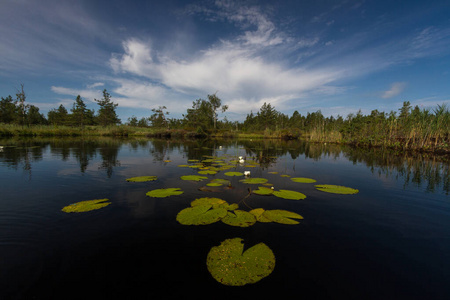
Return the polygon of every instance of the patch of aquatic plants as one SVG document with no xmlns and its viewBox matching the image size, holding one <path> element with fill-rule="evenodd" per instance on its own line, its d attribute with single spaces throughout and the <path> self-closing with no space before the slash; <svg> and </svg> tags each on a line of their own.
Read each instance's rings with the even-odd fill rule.
<svg viewBox="0 0 450 300">
<path fill-rule="evenodd" d="M 106 198 L 104 199 L 99 199 L 83 201 L 71 204 L 62 208 L 62 211 L 68 213 L 77 213 L 90 211 L 99 209 L 107 206 L 112 203 L 110 202 L 106 202 L 110 200 Z"/>
<path fill-rule="evenodd" d="M 232 186 L 233 177 L 245 177 L 238 180 L 240 186 L 248 191 L 247 195 L 235 203 L 229 203 L 221 198 L 213 197 L 200 197 L 190 202 L 190 206 L 179 211 L 175 218 L 180 225 L 203 226 L 219 222 L 230 226 L 246 228 L 259 223 L 276 223 L 286 225 L 297 225 L 304 217 L 295 212 L 279 209 L 252 208 L 247 202 L 252 195 L 273 197 L 291 200 L 304 200 L 308 196 L 298 191 L 282 189 L 276 191 L 266 178 L 250 177 L 250 171 L 228 171 L 229 169 L 239 167 L 257 167 L 256 163 L 251 161 L 245 162 L 242 158 L 206 156 L 204 160 L 188 160 L 186 164 L 179 165 L 180 168 L 196 169 L 198 174 L 184 175 L 180 177 L 181 180 L 199 182 L 210 179 L 208 184 L 197 189 L 207 192 L 221 192 L 237 187 Z M 255 283 L 271 274 L 275 267 L 275 256 L 271 249 L 264 243 L 260 243 L 251 247 L 244 251 L 243 239 L 236 237 L 231 239 L 226 239 L 218 246 L 212 247 L 207 256 L 206 262 L 208 270 L 214 279 L 222 284 L 230 286 L 240 286 Z M 107 198 L 74 203 L 63 208 L 63 212 L 84 212 L 99 209 L 112 203 Z M 338 194 L 357 194 L 358 190 L 347 187 L 325 184 L 319 184 L 314 187 L 320 191 Z M 180 195 L 184 193 L 180 188 L 161 188 L 148 191 L 146 195 L 153 198 L 163 198 Z M 285 174 L 281 174 L 280 177 L 285 177 L 294 182 L 302 184 L 317 183 L 315 179 L 300 177 L 291 178 Z M 157 180 L 157 176 L 136 176 L 125 180 L 129 182 L 145 182 Z M 214 176 L 224 170 L 223 175 L 231 179 L 207 177 L 209 175 Z M 278 172 L 267 172 L 274 175 Z M 255 184 L 259 186 L 252 189 Z"/>
</svg>

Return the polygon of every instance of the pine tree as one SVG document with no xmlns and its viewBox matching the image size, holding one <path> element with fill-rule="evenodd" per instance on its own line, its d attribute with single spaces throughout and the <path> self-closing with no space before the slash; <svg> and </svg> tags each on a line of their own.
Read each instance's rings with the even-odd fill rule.
<svg viewBox="0 0 450 300">
<path fill-rule="evenodd" d="M 103 98 L 99 100 L 95 99 L 95 100 L 100 107 L 99 111 L 98 112 L 97 120 L 100 125 L 105 126 L 119 124 L 121 123 L 120 119 L 118 118 L 115 110 L 118 105 L 119 104 L 112 103 L 110 94 L 108 93 L 106 89 L 104 89 L 103 92 Z"/>
</svg>

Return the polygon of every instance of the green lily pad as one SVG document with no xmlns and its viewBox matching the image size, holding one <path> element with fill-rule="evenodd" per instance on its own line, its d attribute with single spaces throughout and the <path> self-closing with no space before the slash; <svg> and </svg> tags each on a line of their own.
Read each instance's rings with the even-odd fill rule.
<svg viewBox="0 0 450 300">
<path fill-rule="evenodd" d="M 208 177 L 197 175 L 186 175 L 179 177 L 183 180 L 197 181 L 201 181 L 207 179 L 208 179 Z"/>
<path fill-rule="evenodd" d="M 251 192 L 259 195 L 271 195 L 274 191 L 273 189 L 266 187 L 261 187 L 261 186 L 257 189 L 259 190 L 254 190 Z"/>
<path fill-rule="evenodd" d="M 218 187 L 224 185 L 220 183 L 216 183 L 212 182 L 205 185 L 208 185 L 206 186 L 213 187 Z"/>
<path fill-rule="evenodd" d="M 212 208 L 212 205 L 198 205 L 190 207 L 184 209 L 177 214 L 176 219 L 180 224 L 185 225 L 206 225 L 214 223 L 224 218 L 227 214 L 227 210 L 223 208 Z"/>
<path fill-rule="evenodd" d="M 246 178 L 239 181 L 247 184 L 262 184 L 267 182 L 268 180 L 264 178 Z"/>
<path fill-rule="evenodd" d="M 309 178 L 295 177 L 297 178 L 292 178 L 290 179 L 294 182 L 303 183 L 312 183 L 316 182 L 316 180 Z"/>
<path fill-rule="evenodd" d="M 62 208 L 63 213 L 64 212 L 69 213 L 75 212 L 73 213 L 85 212 L 99 209 L 105 207 L 110 204 L 112 203 L 110 202 L 105 202 L 110 200 L 106 198 L 104 199 L 99 199 L 83 201 L 71 204 Z"/>
<path fill-rule="evenodd" d="M 244 246 L 241 238 L 226 239 L 218 246 L 212 247 L 207 256 L 207 267 L 213 278 L 220 283 L 229 286 L 242 286 L 248 284 L 252 284 L 257 282 L 271 274 L 275 267 L 275 257 L 271 249 L 265 243 L 260 243 L 248 249 L 244 252 Z"/>
<path fill-rule="evenodd" d="M 331 193 L 340 194 L 355 194 L 359 192 L 359 190 L 347 187 L 335 185 L 329 185 L 325 184 L 323 185 L 315 185 L 316 189 L 317 189 L 320 191 Z"/>
<path fill-rule="evenodd" d="M 209 174 L 213 175 L 211 174 L 215 174 L 218 172 L 211 170 L 201 170 L 203 171 L 199 171 L 198 174 L 206 175 Z"/>
<path fill-rule="evenodd" d="M 212 183 L 217 183 L 229 185 L 231 182 L 228 180 L 227 179 L 215 178 L 216 179 L 212 179 L 211 182 Z"/>
<path fill-rule="evenodd" d="M 263 212 L 262 216 L 274 222 L 284 224 L 299 224 L 299 222 L 291 219 L 302 219 L 304 218 L 300 215 L 296 213 L 284 210 L 267 210 Z"/>
<path fill-rule="evenodd" d="M 255 222 L 256 224 L 256 217 L 252 214 L 248 212 L 241 210 L 235 210 L 232 212 L 228 212 L 226 216 L 220 220 L 222 221 L 222 222 L 228 225 L 240 227 L 247 227 L 252 226 Z"/>
<path fill-rule="evenodd" d="M 134 177 L 126 179 L 126 181 L 131 182 L 142 182 L 153 181 L 157 179 L 157 176 L 140 176 L 138 177 Z"/>
<path fill-rule="evenodd" d="M 258 222 L 267 223 L 269 223 L 273 221 L 269 219 L 264 216 L 265 209 L 261 208 L 257 208 L 250 211 L 249 213 L 253 214 L 256 218 Z"/>
<path fill-rule="evenodd" d="M 226 201 L 219 198 L 209 197 L 205 197 L 201 198 L 198 198 L 191 202 L 191 205 L 192 207 L 202 205 L 210 205 L 214 207 L 227 203 Z"/>
<path fill-rule="evenodd" d="M 240 172 L 227 172 L 225 173 L 224 174 L 224 175 L 229 176 L 243 176 L 244 174 Z"/>
<path fill-rule="evenodd" d="M 184 192 L 179 189 L 181 188 L 165 188 L 161 189 L 157 189 L 147 192 L 146 195 L 150 197 L 154 197 L 161 198 L 168 197 L 174 195 L 179 195 L 183 193 Z"/>
<path fill-rule="evenodd" d="M 274 195 L 280 198 L 288 199 L 293 200 L 301 200 L 306 198 L 306 195 L 303 194 L 299 192 L 288 190 L 280 190 L 278 191 L 274 191 L 273 194 Z"/>
</svg>

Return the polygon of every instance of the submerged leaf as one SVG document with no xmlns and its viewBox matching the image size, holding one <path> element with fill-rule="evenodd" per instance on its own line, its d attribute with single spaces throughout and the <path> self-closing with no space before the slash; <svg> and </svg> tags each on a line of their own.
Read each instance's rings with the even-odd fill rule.
<svg viewBox="0 0 450 300">
<path fill-rule="evenodd" d="M 247 184 L 262 184 L 267 182 L 268 180 L 264 178 L 245 178 L 247 179 L 243 179 L 239 181 Z"/>
<path fill-rule="evenodd" d="M 208 179 L 208 177 L 196 175 L 186 175 L 179 177 L 183 180 L 197 181 L 201 181 L 205 179 Z"/>
<path fill-rule="evenodd" d="M 69 213 L 76 212 L 74 213 L 85 212 L 95 210 L 105 207 L 110 204 L 112 203 L 110 202 L 105 202 L 110 200 L 106 198 L 104 199 L 99 199 L 83 201 L 71 204 L 62 208 L 63 213 L 64 212 Z"/>
<path fill-rule="evenodd" d="M 331 193 L 340 194 L 355 194 L 359 192 L 359 190 L 347 187 L 335 185 L 329 185 L 326 184 L 322 185 L 315 185 L 316 188 L 320 191 Z"/>
<path fill-rule="evenodd" d="M 218 221 L 227 215 L 227 210 L 223 208 L 212 208 L 212 205 L 198 205 L 190 207 L 184 209 L 178 213 L 176 219 L 180 224 L 185 225 L 206 225 L 214 223 Z"/>
<path fill-rule="evenodd" d="M 161 198 L 168 197 L 174 195 L 179 195 L 183 193 L 184 192 L 179 189 L 181 188 L 165 188 L 161 189 L 157 189 L 147 192 L 146 195 L 150 197 L 154 197 Z"/>
<path fill-rule="evenodd" d="M 126 181 L 131 182 L 140 182 L 153 181 L 157 179 L 157 176 L 140 176 L 138 177 L 134 177 L 126 179 Z"/>
<path fill-rule="evenodd" d="M 234 212 L 228 212 L 226 216 L 220 220 L 224 223 L 228 225 L 242 227 L 247 227 L 252 226 L 255 222 L 256 224 L 256 217 L 252 214 L 248 212 L 241 210 L 234 210 Z"/>
<path fill-rule="evenodd" d="M 271 249 L 265 243 L 260 243 L 250 248 L 243 252 L 244 246 L 241 238 L 226 239 L 218 246 L 212 247 L 207 256 L 207 267 L 213 278 L 224 285 L 233 286 L 242 286 L 248 284 L 252 284 L 257 282 L 271 274 L 275 267 L 275 257 Z"/>
<path fill-rule="evenodd" d="M 278 191 L 274 191 L 273 194 L 274 195 L 280 198 L 288 199 L 293 200 L 299 200 L 307 198 L 305 197 L 307 196 L 299 192 L 288 190 L 280 190 Z"/>
<path fill-rule="evenodd" d="M 291 219 L 302 219 L 304 218 L 300 215 L 296 213 L 284 210 L 265 210 L 262 215 L 269 220 L 270 220 L 277 223 L 286 224 L 299 224 L 299 222 Z"/>
<path fill-rule="evenodd" d="M 297 178 L 292 178 L 290 179 L 294 182 L 303 183 L 312 183 L 316 182 L 316 180 L 309 178 L 295 177 Z"/>
</svg>

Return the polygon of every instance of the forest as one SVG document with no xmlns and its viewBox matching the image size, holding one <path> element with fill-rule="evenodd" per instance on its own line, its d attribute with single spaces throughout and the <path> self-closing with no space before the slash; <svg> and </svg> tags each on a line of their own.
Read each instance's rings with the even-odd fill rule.
<svg viewBox="0 0 450 300">
<path fill-rule="evenodd" d="M 26 102 L 26 95 L 22 85 L 15 98 L 11 96 L 1 97 L 0 106 L 0 136 L 68 136 L 91 135 L 185 137 L 229 137 L 303 139 L 315 142 L 337 143 L 373 147 L 386 147 L 400 149 L 429 151 L 450 153 L 450 109 L 444 104 L 431 108 L 413 107 L 409 101 L 404 101 L 402 106 L 396 111 L 386 112 L 374 110 L 366 116 L 360 111 L 345 116 L 325 117 L 320 110 L 303 114 L 295 110 L 291 116 L 278 111 L 269 103 L 264 103 L 257 112 L 250 111 L 243 122 L 229 121 L 226 116 L 219 120 L 219 113 L 224 114 L 228 108 L 216 94 L 207 95 L 206 99 L 196 99 L 181 118 L 169 118 L 170 113 L 165 106 L 154 107 L 150 116 L 141 118 L 131 116 L 123 125 L 115 110 L 119 105 L 113 102 L 109 93 L 103 89 L 103 98 L 95 101 L 99 107 L 97 112 L 88 108 L 79 94 L 69 111 L 62 105 L 49 111 L 46 116 L 39 112 L 39 108 Z"/>
</svg>

